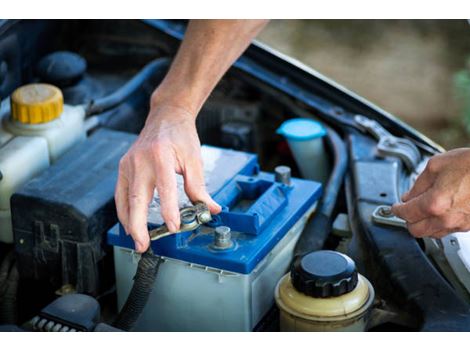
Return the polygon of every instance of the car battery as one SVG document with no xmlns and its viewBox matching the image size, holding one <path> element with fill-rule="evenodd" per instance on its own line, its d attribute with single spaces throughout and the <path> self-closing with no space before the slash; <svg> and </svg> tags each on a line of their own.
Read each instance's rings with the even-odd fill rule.
<svg viewBox="0 0 470 352">
<path fill-rule="evenodd" d="M 222 207 L 222 212 L 212 216 L 212 221 L 191 232 L 182 232 L 151 242 L 152 251 L 163 258 L 154 287 L 145 309 L 138 321 L 135 330 L 140 331 L 252 331 L 274 304 L 274 290 L 278 280 L 288 271 L 293 255 L 293 249 L 297 240 L 322 193 L 322 186 L 317 182 L 290 177 L 288 167 L 279 167 L 276 173 L 260 172 L 256 155 L 232 150 L 203 146 L 202 153 L 207 190 Z M 132 287 L 139 256 L 133 249 L 134 245 L 131 237 L 126 235 L 123 227 L 118 224 L 108 232 L 108 243 L 114 247 L 114 254 L 118 308 L 122 308 Z M 158 194 L 154 195 L 148 214 L 149 230 L 162 224 Z M 180 196 L 180 206 L 190 205 L 184 193 L 183 179 L 178 177 L 178 189 Z"/>
</svg>

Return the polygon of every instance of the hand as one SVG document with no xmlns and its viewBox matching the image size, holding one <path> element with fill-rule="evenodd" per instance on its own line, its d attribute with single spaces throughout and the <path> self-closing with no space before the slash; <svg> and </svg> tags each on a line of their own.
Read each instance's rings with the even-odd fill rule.
<svg viewBox="0 0 470 352">
<path fill-rule="evenodd" d="M 392 208 L 393 213 L 407 221 L 409 232 L 416 237 L 428 237 L 440 238 L 452 232 L 465 231 L 470 230 L 470 148 L 460 148 L 435 156 L 430 159 L 423 173 L 417 178 L 416 182 L 410 191 L 404 194 L 402 198 L 403 204 L 395 204 Z"/>
<path fill-rule="evenodd" d="M 218 213 L 221 209 L 219 205 L 215 203 L 205 189 L 204 176 L 201 155 L 200 144 L 195 125 L 195 115 L 181 107 L 153 103 L 146 123 L 137 140 L 123 157 L 120 162 L 118 179 L 115 194 L 116 207 L 119 219 L 127 234 L 131 234 L 135 242 L 136 252 L 143 252 L 147 250 L 150 241 L 147 225 L 148 206 L 152 199 L 155 186 L 159 194 L 162 216 L 170 231 L 175 232 L 179 229 L 180 223 L 178 204 L 177 182 L 175 172 L 183 175 L 185 191 L 191 201 L 202 201 L 206 203 L 212 213 Z"/>
</svg>

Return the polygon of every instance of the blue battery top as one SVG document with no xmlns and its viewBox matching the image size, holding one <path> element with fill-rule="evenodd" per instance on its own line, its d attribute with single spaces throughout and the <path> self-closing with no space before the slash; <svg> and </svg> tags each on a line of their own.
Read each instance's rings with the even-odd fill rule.
<svg viewBox="0 0 470 352">
<path fill-rule="evenodd" d="M 290 229 L 320 197 L 322 191 L 321 184 L 312 181 L 292 178 L 290 186 L 275 182 L 273 173 L 260 172 L 256 155 L 252 154 L 219 148 L 203 146 L 202 150 L 207 188 L 212 197 L 224 208 L 221 213 L 213 217 L 213 221 L 193 232 L 175 234 L 152 242 L 152 249 L 156 254 L 214 268 L 245 274 L 250 273 L 284 236 Z M 231 227 L 233 246 L 226 250 L 213 249 L 214 228 L 221 225 Z M 134 244 L 131 237 L 126 235 L 122 226 L 115 226 L 108 233 L 108 244 L 134 249 Z M 160 216 L 158 194 L 157 193 L 149 209 L 149 229 L 154 228 L 164 223 Z M 177 179 L 180 196 L 180 206 L 188 205 L 189 202 L 184 194 L 182 177 Z"/>
</svg>

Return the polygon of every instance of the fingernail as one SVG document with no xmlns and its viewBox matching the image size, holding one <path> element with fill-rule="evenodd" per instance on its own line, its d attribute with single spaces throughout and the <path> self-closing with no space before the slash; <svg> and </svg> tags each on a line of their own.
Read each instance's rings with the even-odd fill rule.
<svg viewBox="0 0 470 352">
<path fill-rule="evenodd" d="M 142 253 L 143 252 L 143 248 L 144 248 L 142 244 L 139 242 L 135 241 L 135 248 L 138 253 Z"/>
</svg>

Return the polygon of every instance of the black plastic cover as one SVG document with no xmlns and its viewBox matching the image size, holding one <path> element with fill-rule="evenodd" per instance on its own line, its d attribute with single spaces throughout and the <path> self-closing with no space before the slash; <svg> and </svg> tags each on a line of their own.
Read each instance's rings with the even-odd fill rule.
<svg viewBox="0 0 470 352">
<path fill-rule="evenodd" d="M 114 190 L 117 177 L 119 161 L 135 139 L 136 135 L 104 129 L 100 129 L 86 141 L 73 148 L 52 166 L 20 189 L 11 197 L 12 223 L 20 277 L 24 279 L 45 280 L 50 288 L 56 290 L 65 285 L 72 285 L 76 292 L 83 293 L 96 294 L 107 285 L 112 284 L 113 268 L 111 254 L 104 260 L 107 250 L 105 245 L 105 232 L 117 222 L 114 200 Z"/>
<path fill-rule="evenodd" d="M 68 294 L 57 299 L 44 308 L 40 313 L 39 317 L 51 322 L 72 328 L 78 331 L 93 331 L 97 325 L 100 318 L 100 306 L 97 300 L 93 297 L 81 294 Z"/>
<path fill-rule="evenodd" d="M 291 276 L 293 285 L 297 290 L 310 296 L 323 298 L 339 296 L 352 291 L 356 287 L 358 280 L 358 276 L 355 264 L 353 260 L 344 254 L 334 251 L 328 250 L 319 250 L 307 254 L 296 259 L 292 265 Z"/>
</svg>

